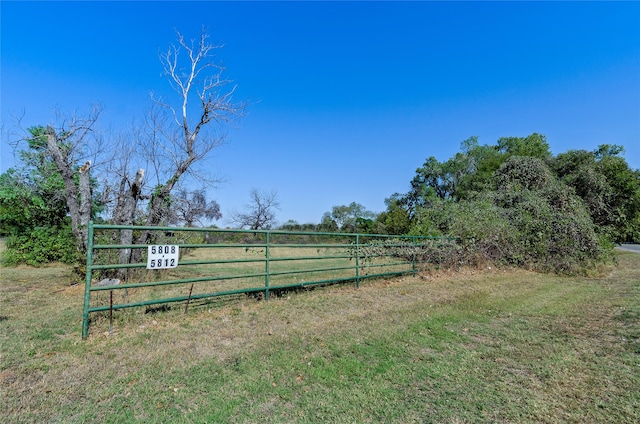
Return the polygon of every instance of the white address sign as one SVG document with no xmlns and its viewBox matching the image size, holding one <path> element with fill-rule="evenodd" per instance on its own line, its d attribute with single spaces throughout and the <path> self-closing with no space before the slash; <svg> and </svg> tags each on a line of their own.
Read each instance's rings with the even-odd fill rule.
<svg viewBox="0 0 640 424">
<path fill-rule="evenodd" d="M 179 246 L 175 245 L 149 245 L 148 250 L 147 269 L 160 269 L 175 268 L 178 266 L 179 252 Z"/>
</svg>

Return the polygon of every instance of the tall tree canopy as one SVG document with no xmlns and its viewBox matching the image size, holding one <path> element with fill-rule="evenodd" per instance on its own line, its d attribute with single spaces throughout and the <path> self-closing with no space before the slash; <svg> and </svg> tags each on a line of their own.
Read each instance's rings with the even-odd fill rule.
<svg viewBox="0 0 640 424">
<path fill-rule="evenodd" d="M 376 214 L 367 210 L 363 205 L 353 202 L 348 205 L 343 205 L 333 206 L 331 212 L 324 213 L 323 222 L 323 226 L 345 232 L 354 232 L 358 231 L 367 232 L 374 232 L 375 226 L 373 221 L 376 217 Z"/>
<path fill-rule="evenodd" d="M 476 194 L 491 188 L 493 175 L 506 160 L 513 156 L 524 156 L 545 159 L 552 157 L 545 136 L 534 133 L 526 137 L 508 137 L 500 138 L 496 145 L 480 145 L 477 137 L 471 137 L 461 143 L 461 151 L 446 161 L 440 162 L 433 156 L 428 158 L 422 166 L 416 170 L 416 174 L 411 183 L 411 189 L 402 200 L 407 206 L 409 214 L 413 216 L 416 208 L 424 207 L 434 198 L 458 200 L 470 198 Z"/>
</svg>

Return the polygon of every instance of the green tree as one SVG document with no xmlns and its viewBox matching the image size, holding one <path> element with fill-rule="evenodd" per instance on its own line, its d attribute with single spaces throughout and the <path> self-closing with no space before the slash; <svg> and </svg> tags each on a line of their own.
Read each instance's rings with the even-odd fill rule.
<svg viewBox="0 0 640 424">
<path fill-rule="evenodd" d="M 513 156 L 517 156 L 532 157 L 544 160 L 551 156 L 550 147 L 544 135 L 534 133 L 525 137 L 506 137 L 500 138 L 497 142 L 497 151 L 506 155 L 505 160 Z"/>
<path fill-rule="evenodd" d="M 325 212 L 322 217 L 319 225 L 317 230 L 324 232 L 339 232 L 339 227 L 336 221 L 332 217 L 331 212 Z"/>
<path fill-rule="evenodd" d="M 344 205 L 334 206 L 329 216 L 337 225 L 340 231 L 345 232 L 353 232 L 357 231 L 357 227 L 358 219 L 365 220 L 372 220 L 376 218 L 376 213 L 369 211 L 362 205 L 355 202 L 353 202 L 348 205 Z M 367 221 L 360 221 L 363 223 Z"/>
<path fill-rule="evenodd" d="M 7 235 L 24 233 L 38 226 L 59 226 L 66 218 L 66 208 L 62 199 L 56 200 L 56 196 L 48 195 L 46 188 L 38 185 L 38 181 L 34 180 L 32 175 L 20 171 L 16 169 L 10 169 L 0 176 L 0 234 Z"/>
<path fill-rule="evenodd" d="M 496 145 L 480 145 L 477 137 L 471 137 L 461 143 L 461 150 L 445 162 L 440 162 L 434 157 L 429 157 L 422 166 L 416 170 L 416 175 L 411 182 L 411 188 L 404 201 L 407 210 L 412 218 L 416 208 L 426 207 L 433 198 L 460 200 L 470 198 L 477 194 L 490 189 L 493 183 L 493 175 L 506 160 L 514 156 L 536 157 L 541 159 L 545 159 L 551 156 L 548 144 L 544 135 L 534 133 L 525 137 L 504 137 L 499 139 Z"/>
<path fill-rule="evenodd" d="M 558 155 L 551 163 L 553 169 L 560 179 L 573 188 L 587 206 L 592 219 L 597 226 L 599 233 L 606 235 L 614 242 L 640 242 L 640 171 L 631 169 L 623 157 L 624 150 L 621 146 L 613 145 L 602 145 L 597 149 L 591 152 L 584 150 L 572 150 Z"/>
<path fill-rule="evenodd" d="M 491 189 L 493 182 L 493 176 L 495 172 L 506 159 L 508 155 L 499 150 L 498 146 L 490 145 L 480 145 L 476 136 L 463 141 L 461 148 L 467 163 L 468 172 L 461 177 L 456 197 L 459 199 L 469 198 L 478 193 Z"/>
<path fill-rule="evenodd" d="M 380 228 L 378 225 L 377 221 L 369 218 L 358 217 L 356 220 L 355 231 L 357 233 L 374 234 L 381 233 Z"/>
<path fill-rule="evenodd" d="M 632 170 L 622 156 L 625 150 L 620 146 L 602 145 L 595 152 L 597 164 L 596 169 L 605 177 L 607 182 L 612 189 L 610 208 L 613 212 L 613 242 L 627 242 L 640 243 L 640 169 Z"/>
<path fill-rule="evenodd" d="M 10 169 L 0 176 L 0 234 L 7 235 L 7 250 L 4 256 L 5 263 L 11 264 L 24 263 L 35 265 L 51 261 L 62 261 L 66 262 L 77 260 L 76 243 L 68 243 L 74 240 L 66 199 L 65 184 L 49 151 L 46 127 L 33 127 L 28 130 L 29 135 L 25 140 L 27 149 L 18 151 L 21 161 L 21 167 Z M 61 150 L 69 147 L 62 145 Z"/>
<path fill-rule="evenodd" d="M 416 170 L 416 174 L 411 183 L 411 189 L 408 204 L 415 208 L 425 206 L 428 199 L 434 196 L 443 199 L 456 199 L 457 193 L 457 189 L 460 179 L 467 173 L 468 169 L 467 156 L 463 153 L 458 153 L 456 156 L 444 162 L 440 162 L 433 156 L 429 157 L 422 166 Z"/>
<path fill-rule="evenodd" d="M 27 149 L 18 152 L 22 164 L 21 168 L 12 168 L 0 176 L 0 234 L 16 234 L 26 232 L 38 226 L 59 227 L 67 217 L 67 208 L 65 202 L 63 181 L 47 151 L 45 131 L 44 127 L 33 127 L 28 130 L 29 135 L 26 139 Z"/>
<path fill-rule="evenodd" d="M 377 220 L 383 227 L 385 233 L 399 235 L 407 234 L 411 227 L 411 221 L 409 213 L 403 205 L 400 195 L 396 194 L 386 199 L 385 203 L 388 208 L 377 216 Z"/>
</svg>

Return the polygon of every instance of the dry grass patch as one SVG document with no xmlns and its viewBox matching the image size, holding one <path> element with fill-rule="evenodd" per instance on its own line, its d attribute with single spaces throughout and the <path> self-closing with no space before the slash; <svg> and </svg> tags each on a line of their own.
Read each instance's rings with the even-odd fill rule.
<svg viewBox="0 0 640 424">
<path fill-rule="evenodd" d="M 367 281 L 358 289 L 351 285 L 336 285 L 287 293 L 264 303 L 245 296 L 194 303 L 186 315 L 179 303 L 157 313 L 145 313 L 145 308 L 117 311 L 114 334 L 109 334 L 107 314 L 96 314 L 88 341 L 80 340 L 83 286 L 69 286 L 70 269 L 63 267 L 2 269 L 0 283 L 2 359 L 0 364 L 1 406 L 5 422 L 510 422 L 636 422 L 640 415 L 639 375 L 640 255 L 620 254 L 618 267 L 597 278 L 558 277 L 522 271 L 493 270 L 430 274 L 384 281 Z"/>
</svg>

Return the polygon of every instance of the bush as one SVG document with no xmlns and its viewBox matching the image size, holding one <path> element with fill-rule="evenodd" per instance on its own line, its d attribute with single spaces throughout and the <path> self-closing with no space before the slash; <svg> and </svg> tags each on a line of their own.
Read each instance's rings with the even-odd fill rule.
<svg viewBox="0 0 640 424">
<path fill-rule="evenodd" d="M 25 264 L 35 266 L 53 262 L 61 262 L 70 264 L 79 262 L 81 258 L 76 245 L 76 240 L 69 226 L 65 226 L 60 228 L 50 227 L 37 227 L 27 233 L 9 236 L 6 240 L 6 249 L 2 255 L 2 261 L 4 265 L 13 266 L 20 264 Z"/>
<path fill-rule="evenodd" d="M 586 209 L 580 199 L 570 193 L 567 187 L 556 185 L 539 192 L 524 191 L 517 193 L 512 192 L 496 193 L 495 202 L 499 204 L 517 236 L 517 246 L 521 256 L 513 259 L 513 264 L 541 271 L 565 274 L 573 274 L 590 267 L 603 258 L 604 250 L 600 244 L 593 224 Z"/>
<path fill-rule="evenodd" d="M 412 234 L 419 235 L 440 236 L 444 235 L 455 236 L 458 241 L 455 245 L 443 246 L 439 253 L 441 265 L 449 267 L 458 267 L 464 265 L 478 266 L 488 263 L 492 263 L 505 265 L 512 264 L 521 255 L 517 240 L 519 236 L 516 230 L 505 217 L 503 211 L 493 203 L 492 199 L 479 197 L 474 199 L 457 202 L 450 200 L 434 200 L 429 207 L 421 210 L 416 223 L 412 229 Z"/>
<path fill-rule="evenodd" d="M 594 266 L 605 259 L 611 247 L 603 238 L 598 237 L 595 226 L 582 199 L 575 195 L 573 190 L 556 179 L 545 164 L 540 159 L 520 157 L 514 157 L 507 160 L 494 175 L 495 190 L 485 192 L 472 199 L 456 202 L 449 200 L 433 200 L 429 207 L 421 210 L 411 234 L 422 235 L 449 235 L 459 237 L 462 249 L 450 251 L 455 255 L 448 259 L 450 263 L 463 263 L 477 266 L 488 262 L 500 265 L 514 265 L 540 271 L 567 274 L 579 273 Z"/>
</svg>

